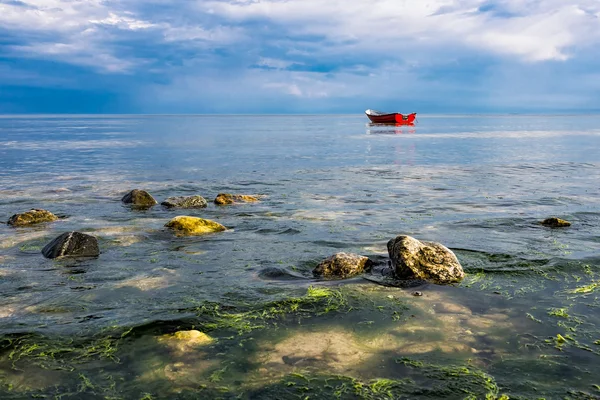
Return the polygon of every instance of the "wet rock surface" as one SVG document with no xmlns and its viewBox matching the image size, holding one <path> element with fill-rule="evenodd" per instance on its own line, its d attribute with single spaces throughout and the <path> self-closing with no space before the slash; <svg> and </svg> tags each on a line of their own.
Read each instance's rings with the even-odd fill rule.
<svg viewBox="0 0 600 400">
<path fill-rule="evenodd" d="M 401 235 L 395 238 L 390 240 L 387 245 L 390 259 L 396 276 L 401 279 L 420 279 L 441 284 L 446 283 L 458 282 L 464 278 L 464 273 L 461 265 L 453 252 L 446 247 L 438 243 L 432 242 L 422 242 L 409 236 Z"/>
<path fill-rule="evenodd" d="M 16 214 L 10 217 L 7 224 L 15 227 L 36 224 L 46 222 L 50 222 L 58 220 L 57 216 L 50 212 L 42 209 L 33 209 L 24 213 Z"/>
<path fill-rule="evenodd" d="M 172 334 L 163 335 L 159 337 L 158 341 L 183 354 L 197 347 L 204 346 L 213 343 L 215 340 L 205 333 L 197 330 L 187 330 L 185 331 L 178 331 Z"/>
<path fill-rule="evenodd" d="M 226 230 L 226 227 L 214 221 L 190 216 L 177 216 L 168 222 L 165 227 L 172 229 L 178 236 L 183 236 L 198 235 L 222 231 Z"/>
<path fill-rule="evenodd" d="M 340 252 L 326 259 L 317 265 L 313 271 L 314 276 L 329 278 L 348 278 L 359 274 L 366 270 L 370 270 L 372 266 L 372 262 L 365 256 L 355 254 Z"/>
<path fill-rule="evenodd" d="M 203 197 L 198 195 L 192 196 L 186 196 L 170 197 L 165 200 L 160 204 L 168 208 L 203 208 L 207 207 L 208 203 Z"/>
<path fill-rule="evenodd" d="M 74 257 L 97 257 L 100 253 L 97 239 L 93 236 L 73 231 L 75 232 L 67 232 L 62 234 L 46 245 L 42 250 L 44 257 L 52 259 L 56 258 L 69 256 Z"/>
<path fill-rule="evenodd" d="M 121 200 L 124 204 L 129 204 L 136 207 L 145 208 L 151 207 L 159 203 L 146 191 L 142 190 L 134 189 L 125 195 Z"/>
<path fill-rule="evenodd" d="M 248 195 L 237 195 L 226 193 L 221 193 L 217 195 L 214 201 L 215 204 L 220 205 L 229 205 L 242 202 L 242 203 L 246 203 L 257 202 L 260 200 L 258 196 Z"/>
<path fill-rule="evenodd" d="M 541 222 L 542 225 L 555 228 L 558 227 L 566 227 L 571 226 L 571 223 L 565 220 L 555 217 L 550 217 Z"/>
</svg>

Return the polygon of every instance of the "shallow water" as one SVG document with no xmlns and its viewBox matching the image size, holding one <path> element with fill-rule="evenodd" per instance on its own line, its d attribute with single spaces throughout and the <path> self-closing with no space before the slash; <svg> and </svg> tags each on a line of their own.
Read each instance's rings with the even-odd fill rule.
<svg viewBox="0 0 600 400">
<path fill-rule="evenodd" d="M 46 208 L 62 218 L 54 223 L 20 229 L 0 224 L 0 398 L 24 398 L 39 395 L 79 398 L 236 398 L 486 398 L 599 398 L 600 334 L 600 116 L 420 116 L 416 127 L 369 126 L 363 116 L 78 116 L 0 117 L 0 218 L 33 208 Z M 404 287 L 374 274 L 342 281 L 313 280 L 311 270 L 322 259 L 338 251 L 357 252 L 385 262 L 387 241 L 400 233 L 452 247 L 468 274 L 461 285 Z M 100 239 L 101 256 L 94 260 L 45 260 L 39 250 L 60 233 L 73 230 L 94 234 Z M 132 188 L 147 189 L 159 202 L 170 196 L 200 194 L 210 202 L 205 210 L 168 210 L 158 206 L 142 212 L 123 206 L 119 199 Z M 219 221 L 230 230 L 201 237 L 177 238 L 162 227 L 170 218 L 183 213 Z M 166 333 L 198 328 L 215 339 L 211 344 L 183 347 L 157 339 Z M 265 195 L 259 203 L 220 207 L 210 203 L 219 192 Z M 570 228 L 549 229 L 538 223 L 551 215 L 572 221 Z M 333 290 L 320 298 L 309 297 L 313 287 Z M 301 298 L 299 309 L 284 302 Z"/>
</svg>

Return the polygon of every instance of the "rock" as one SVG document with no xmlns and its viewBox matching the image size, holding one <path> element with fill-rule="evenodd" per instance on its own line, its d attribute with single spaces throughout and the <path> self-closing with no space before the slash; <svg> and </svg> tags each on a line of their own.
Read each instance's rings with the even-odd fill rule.
<svg viewBox="0 0 600 400">
<path fill-rule="evenodd" d="M 188 196 L 170 197 L 161 203 L 161 205 L 171 208 L 203 208 L 207 207 L 207 201 L 203 197 L 198 195 Z"/>
<path fill-rule="evenodd" d="M 224 226 L 216 222 L 200 218 L 188 216 L 177 216 L 168 222 L 165 227 L 173 229 L 179 237 L 180 236 L 197 235 L 227 230 Z"/>
<path fill-rule="evenodd" d="M 571 226 L 571 223 L 565 220 L 555 217 L 550 217 L 552 218 L 548 218 L 541 222 L 542 225 L 550 227 L 566 227 Z"/>
<path fill-rule="evenodd" d="M 234 195 L 226 193 L 221 193 L 217 195 L 214 201 L 215 204 L 220 205 L 228 205 L 233 204 L 237 202 L 247 202 L 245 203 L 254 202 L 258 202 L 259 200 L 258 196 L 246 195 Z"/>
<path fill-rule="evenodd" d="M 203 346 L 213 343 L 215 340 L 205 333 L 195 330 L 190 330 L 186 331 L 180 331 L 170 334 L 163 335 L 157 340 L 166 344 L 173 349 L 185 354 L 196 347 Z"/>
<path fill-rule="evenodd" d="M 448 283 L 460 281 L 464 278 L 464 273 L 461 265 L 453 252 L 446 247 L 438 243 L 430 242 L 421 242 L 416 239 L 409 236 L 401 235 L 391 240 L 387 243 L 388 251 L 396 276 L 402 279 L 420 279 L 432 281 L 436 283 Z"/>
<path fill-rule="evenodd" d="M 156 200 L 147 192 L 143 190 L 134 189 L 125 195 L 121 200 L 123 203 L 130 204 L 135 207 L 146 208 L 152 207 L 154 205 L 158 204 Z"/>
<path fill-rule="evenodd" d="M 51 222 L 59 219 L 52 213 L 48 211 L 40 209 L 32 209 L 29 211 L 24 213 L 16 214 L 10 217 L 7 223 L 8 225 L 17 226 L 23 226 L 27 225 L 40 223 L 45 222 Z"/>
<path fill-rule="evenodd" d="M 42 250 L 44 257 L 53 259 L 54 258 L 69 256 L 78 257 L 95 257 L 100 255 L 97 239 L 93 236 L 73 231 L 75 232 L 67 232 L 62 234 L 45 246 Z"/>
<path fill-rule="evenodd" d="M 367 257 L 355 254 L 349 254 L 342 252 L 340 252 L 328 258 L 317 265 L 313 271 L 313 275 L 331 278 L 347 278 L 362 273 L 365 269 L 368 270 L 372 267 L 372 263 Z"/>
</svg>

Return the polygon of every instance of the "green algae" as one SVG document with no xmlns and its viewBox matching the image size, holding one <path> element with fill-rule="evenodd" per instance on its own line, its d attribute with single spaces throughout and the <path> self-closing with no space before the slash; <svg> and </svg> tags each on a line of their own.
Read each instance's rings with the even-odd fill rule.
<svg viewBox="0 0 600 400">
<path fill-rule="evenodd" d="M 304 296 L 286 298 L 281 300 L 269 302 L 261 306 L 244 305 L 232 306 L 226 306 L 216 303 L 205 303 L 191 310 L 201 319 L 198 324 L 204 330 L 234 330 L 239 336 L 257 329 L 264 329 L 269 323 L 276 324 L 278 320 L 291 315 L 296 317 L 305 318 L 322 315 L 332 312 L 350 311 L 352 307 L 348 304 L 348 295 L 341 290 L 310 286 Z"/>
<path fill-rule="evenodd" d="M 414 370 L 406 372 L 411 376 L 400 378 L 389 377 L 385 378 L 378 378 L 366 381 L 351 376 L 316 374 L 293 374 L 283 377 L 280 381 L 267 386 L 252 390 L 248 394 L 248 398 L 307 399 L 359 399 L 363 400 L 394 399 L 425 399 L 430 398 L 506 400 L 509 396 L 499 394 L 499 389 L 493 377 L 474 367 L 460 366 L 440 366 L 406 358 L 401 358 L 398 363 Z"/>
<path fill-rule="evenodd" d="M 569 291 L 569 293 L 578 294 L 585 294 L 593 292 L 599 287 L 600 287 L 600 282 L 593 282 L 588 285 L 576 288 Z"/>
<path fill-rule="evenodd" d="M 567 308 L 553 308 L 549 310 L 548 315 L 563 318 L 569 319 L 569 315 L 567 311 Z"/>
</svg>

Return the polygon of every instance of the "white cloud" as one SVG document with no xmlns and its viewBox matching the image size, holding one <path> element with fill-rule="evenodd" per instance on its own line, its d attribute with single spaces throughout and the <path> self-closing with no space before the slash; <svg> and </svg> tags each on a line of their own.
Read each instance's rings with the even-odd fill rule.
<svg viewBox="0 0 600 400">
<path fill-rule="evenodd" d="M 124 32 L 160 31 L 165 42 L 203 40 L 209 42 L 230 43 L 241 37 L 237 27 L 218 27 L 213 30 L 205 29 L 197 25 L 174 26 L 163 21 L 150 21 L 136 17 L 134 12 L 119 10 L 110 7 L 120 4 L 97 0 L 74 1 L 66 0 L 24 0 L 22 5 L 10 3 L 0 3 L 0 26 L 25 39 L 27 43 L 7 47 L 13 52 L 12 56 L 18 56 L 28 58 L 49 58 L 77 65 L 88 66 L 102 72 L 113 73 L 128 73 L 149 62 L 135 56 L 135 47 L 125 55 L 118 55 L 115 43 L 121 39 L 119 32 L 109 32 L 102 28 L 115 29 Z M 127 47 L 122 43 L 118 43 L 121 48 Z"/>
<path fill-rule="evenodd" d="M 568 48 L 591 42 L 597 42 L 600 38 L 600 25 L 596 13 L 600 12 L 600 2 L 593 0 L 580 0 L 570 4 L 555 0 L 507 0 L 494 2 L 494 7 L 516 17 L 493 17 L 493 13 L 477 12 L 479 7 L 490 2 L 482 0 L 433 0 L 426 2 L 387 0 L 362 1 L 340 0 L 325 2 L 318 0 L 263 0 L 259 2 L 251 0 L 230 1 L 211 1 L 198 3 L 200 8 L 238 23 L 255 19 L 265 19 L 290 28 L 292 33 L 319 35 L 334 43 L 349 40 L 355 40 L 354 48 L 384 51 L 399 51 L 404 47 L 446 45 L 450 44 L 471 46 L 478 49 L 502 55 L 512 55 L 528 61 L 564 60 L 569 57 Z"/>
<path fill-rule="evenodd" d="M 156 24 L 141 20 L 139 20 L 125 16 L 120 16 L 112 12 L 110 12 L 108 17 L 101 20 L 89 20 L 89 23 L 93 24 L 117 26 L 121 29 L 130 30 L 135 30 L 151 28 L 156 26 Z"/>
</svg>

